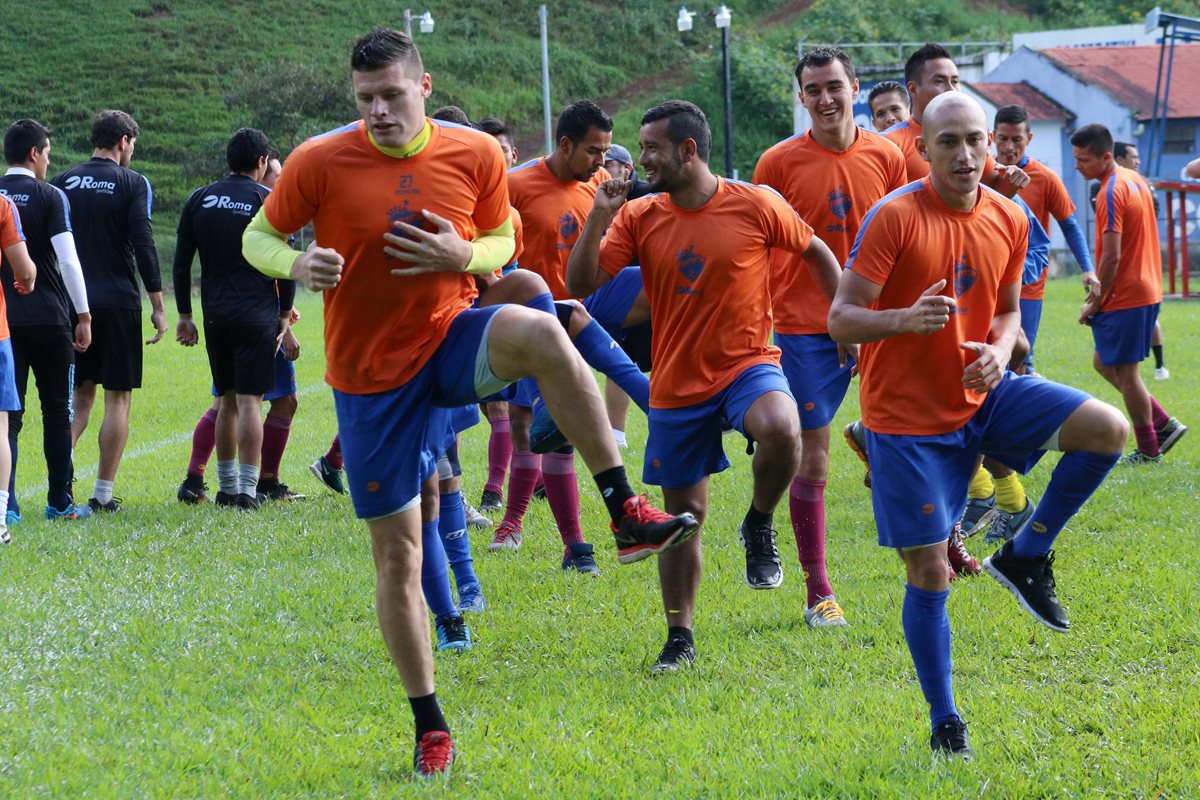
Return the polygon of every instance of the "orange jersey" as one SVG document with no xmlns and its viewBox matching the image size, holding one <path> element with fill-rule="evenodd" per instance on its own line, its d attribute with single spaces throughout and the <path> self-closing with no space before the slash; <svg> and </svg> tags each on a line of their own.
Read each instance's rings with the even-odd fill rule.
<svg viewBox="0 0 1200 800">
<path fill-rule="evenodd" d="M 536 272 L 544 278 L 555 300 L 572 299 L 565 285 L 566 264 L 593 203 L 597 187 L 611 176 L 602 167 L 586 182 L 574 180 L 562 181 L 553 174 L 542 157 L 512 168 L 508 174 L 508 185 L 512 203 L 522 217 L 525 258 L 520 267 Z"/>
<path fill-rule="evenodd" d="M 435 273 L 406 278 L 391 275 L 390 270 L 410 265 L 385 255 L 383 234 L 392 231 L 393 222 L 401 221 L 431 229 L 419 214 L 425 208 L 450 221 L 462 238 L 471 239 L 477 230 L 496 230 L 510 217 L 502 153 L 494 138 L 466 127 L 434 124 L 427 144 L 418 152 L 402 159 L 381 152 L 370 140 L 361 121 L 305 142 L 289 156 L 287 166 L 263 207 L 268 223 L 278 231 L 292 233 L 312 219 L 318 246 L 334 249 L 346 259 L 340 284 L 325 293 L 326 380 L 334 389 L 351 394 L 379 393 L 402 386 L 422 368 L 443 341 L 454 318 L 469 306 L 476 293 L 473 274 Z"/>
<path fill-rule="evenodd" d="M 6 195 L 0 194 L 0 250 L 6 249 L 19 242 L 25 241 L 18 210 L 14 202 Z M 10 338 L 10 330 L 8 325 L 4 293 L 0 291 L 0 341 Z"/>
<path fill-rule="evenodd" d="M 1102 300 L 1100 311 L 1112 311 L 1139 307 L 1162 302 L 1162 271 L 1160 242 L 1151 189 L 1145 179 L 1135 171 L 1117 166 L 1102 181 L 1096 204 L 1096 237 L 1095 258 L 1098 266 L 1103 258 L 1103 232 L 1121 233 L 1121 243 L 1116 276 L 1108 293 Z"/>
<path fill-rule="evenodd" d="M 647 196 L 623 205 L 601 243 L 599 267 L 614 275 L 630 263 L 640 263 L 644 286 L 651 305 L 652 337 L 651 407 L 676 408 L 697 404 L 720 392 L 745 369 L 756 364 L 779 364 L 779 349 L 771 345 L 770 247 L 798 254 L 808 248 L 814 232 L 777 193 L 764 187 L 719 178 L 716 194 L 699 210 L 675 207 L 666 193 Z M 795 268 L 804 269 L 798 257 Z"/>
<path fill-rule="evenodd" d="M 1021 282 L 1030 224 L 1022 209 L 990 189 L 980 188 L 975 208 L 967 213 L 948 208 L 925 179 L 911 183 L 883 199 L 867 214 L 846 268 L 883 288 L 872 308 L 878 310 L 909 308 L 928 288 L 944 278 L 948 284 L 939 294 L 954 294 L 959 305 L 945 329 L 929 335 L 901 334 L 860 346 L 860 397 L 864 424 L 876 434 L 939 435 L 962 428 L 986 398 L 962 387 L 963 370 L 976 356 L 959 345 L 966 341 L 987 342 L 1001 287 Z"/>
<path fill-rule="evenodd" d="M 832 251 L 839 264 L 844 265 L 865 214 L 878 200 L 906 183 L 904 158 L 897 147 L 881 135 L 859 129 L 857 139 L 847 150 L 839 152 L 826 149 L 813 138 L 810 132 L 784 140 L 766 151 L 756 165 L 753 181 L 776 189 Z M 830 302 L 816 286 L 808 269 L 795 261 L 793 254 L 781 252 L 772 254 L 773 266 L 772 291 L 776 332 L 787 334 L 826 334 Z"/>
<path fill-rule="evenodd" d="M 1073 214 L 1075 207 L 1060 177 L 1044 165 L 1027 157 L 1024 164 L 1019 165 L 1028 175 L 1030 179 L 1029 185 L 1019 191 L 1020 198 L 1024 200 L 1047 233 L 1050 233 L 1050 218 L 1061 221 Z M 1046 277 L 1048 270 L 1044 267 L 1037 282 L 1022 285 L 1021 300 L 1043 300 Z"/>
<path fill-rule="evenodd" d="M 905 158 L 908 181 L 916 180 L 928 177 L 930 170 L 929 162 L 924 159 L 917 150 L 915 142 L 922 132 L 921 124 L 911 119 L 895 124 L 882 134 L 899 147 Z M 985 184 L 994 185 L 991 177 L 996 167 L 996 162 L 989 152 L 986 158 L 983 175 Z"/>
</svg>

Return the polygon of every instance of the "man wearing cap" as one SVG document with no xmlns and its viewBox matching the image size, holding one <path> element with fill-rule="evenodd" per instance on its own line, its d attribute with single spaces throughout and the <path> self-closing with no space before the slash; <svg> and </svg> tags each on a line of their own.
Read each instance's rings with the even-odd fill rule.
<svg viewBox="0 0 1200 800">
<path fill-rule="evenodd" d="M 648 183 L 638 177 L 636 167 L 628 150 L 624 147 L 613 143 L 605 157 L 604 168 L 615 178 L 630 180 L 629 200 L 635 199 L 649 193 Z"/>
</svg>

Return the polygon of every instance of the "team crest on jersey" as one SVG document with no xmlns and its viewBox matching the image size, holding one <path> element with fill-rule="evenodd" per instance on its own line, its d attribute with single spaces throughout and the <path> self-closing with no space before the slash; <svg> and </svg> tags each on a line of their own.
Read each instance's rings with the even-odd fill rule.
<svg viewBox="0 0 1200 800">
<path fill-rule="evenodd" d="M 569 211 L 561 215 L 559 219 L 559 229 L 560 237 L 563 242 L 572 242 L 577 235 L 580 229 L 580 225 L 574 214 Z"/>
<path fill-rule="evenodd" d="M 706 265 L 706 257 L 696 252 L 694 244 L 676 252 L 677 269 L 689 283 L 693 284 L 699 279 Z M 697 294 L 701 293 L 686 286 L 680 286 L 675 291 L 680 294 Z"/>
<path fill-rule="evenodd" d="M 839 185 L 827 194 L 827 202 L 832 213 L 840 220 L 845 220 L 852 208 L 852 200 L 844 185 Z"/>
<path fill-rule="evenodd" d="M 954 266 L 954 289 L 956 297 L 960 297 L 970 290 L 976 282 L 978 278 L 978 273 L 976 269 L 967 263 L 965 255 L 961 258 L 956 260 Z"/>
<path fill-rule="evenodd" d="M 410 208 L 410 201 L 406 199 L 401 205 L 390 208 L 388 212 L 391 232 L 397 235 L 412 239 L 412 237 L 399 232 L 394 226 L 396 222 L 402 222 L 415 227 L 428 230 L 423 217 L 419 209 Z"/>
</svg>

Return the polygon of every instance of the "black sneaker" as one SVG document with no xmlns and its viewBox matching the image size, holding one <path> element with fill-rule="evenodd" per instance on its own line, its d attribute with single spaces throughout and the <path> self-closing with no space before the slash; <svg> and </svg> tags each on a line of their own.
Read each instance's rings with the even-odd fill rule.
<svg viewBox="0 0 1200 800">
<path fill-rule="evenodd" d="M 181 502 L 188 504 L 196 504 L 210 502 L 210 498 L 207 494 L 208 487 L 200 476 L 188 474 L 185 479 L 181 484 L 177 492 L 177 499 Z"/>
<path fill-rule="evenodd" d="M 1043 558 L 1021 558 L 1012 553 L 1012 542 L 1008 541 L 996 553 L 984 560 L 984 568 L 1000 583 L 1011 591 L 1017 598 L 1020 604 L 1038 621 L 1055 631 L 1066 633 L 1069 629 L 1069 622 L 1066 612 L 1057 600 L 1052 567 L 1054 560 L 1053 551 Z"/>
<path fill-rule="evenodd" d="M 535 489 L 532 495 L 532 499 L 543 501 L 547 501 L 546 490 L 544 484 Z"/>
<path fill-rule="evenodd" d="M 781 586 L 784 578 L 776 542 L 776 532 L 769 526 L 764 526 L 748 531 L 744 523 L 739 526 L 738 536 L 746 554 L 745 581 L 751 589 L 772 589 Z"/>
<path fill-rule="evenodd" d="M 237 507 L 239 494 L 235 493 L 230 493 L 218 491 L 214 499 L 215 505 L 221 507 Z"/>
<path fill-rule="evenodd" d="M 258 494 L 265 496 L 266 499 L 272 501 L 298 501 L 307 499 L 306 495 L 300 494 L 293 491 L 285 484 L 276 479 L 270 479 L 266 480 L 260 480 L 258 484 Z"/>
<path fill-rule="evenodd" d="M 95 514 L 100 512 L 113 513 L 119 513 L 121 510 L 121 498 L 114 497 L 105 503 L 101 503 L 94 497 L 89 499 L 88 504 L 89 509 Z"/>
<path fill-rule="evenodd" d="M 236 506 L 241 510 L 257 510 L 265 503 L 266 499 L 265 495 L 258 493 L 251 495 L 244 493 L 239 493 L 236 497 Z"/>
<path fill-rule="evenodd" d="M 645 495 L 626 498 L 623 508 L 624 513 L 619 525 L 611 522 L 611 527 L 618 549 L 618 561 L 622 564 L 629 564 L 673 548 L 693 537 L 699 529 L 699 524 L 692 514 L 686 512 L 677 516 L 668 515 L 654 507 Z"/>
<path fill-rule="evenodd" d="M 478 511 L 485 514 L 490 514 L 497 513 L 503 510 L 502 498 L 499 492 L 484 490 L 481 497 L 481 501 L 478 507 Z"/>
<path fill-rule="evenodd" d="M 573 570 L 583 574 L 597 576 L 601 574 L 594 558 L 594 547 L 589 543 L 576 543 L 568 546 L 564 553 L 562 564 L 562 570 L 567 571 Z"/>
<path fill-rule="evenodd" d="M 930 740 L 930 747 L 934 754 L 960 758 L 965 762 L 970 762 L 974 755 L 968 743 L 967 724 L 957 717 L 939 725 L 933 730 Z"/>
<path fill-rule="evenodd" d="M 651 674 L 663 674 L 678 671 L 685 667 L 691 666 L 697 655 L 694 645 L 682 636 L 673 636 L 668 639 L 655 663 L 650 668 Z"/>
</svg>

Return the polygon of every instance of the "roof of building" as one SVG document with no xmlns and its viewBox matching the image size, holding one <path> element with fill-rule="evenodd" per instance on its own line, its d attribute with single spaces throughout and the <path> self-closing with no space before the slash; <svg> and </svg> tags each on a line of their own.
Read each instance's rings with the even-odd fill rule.
<svg viewBox="0 0 1200 800">
<path fill-rule="evenodd" d="M 998 108 L 1009 105 L 1016 105 L 1024 107 L 1032 122 L 1070 120 L 1075 116 L 1056 102 L 1027 83 L 970 83 L 970 88 Z"/>
<path fill-rule="evenodd" d="M 1139 120 L 1148 120 L 1153 113 L 1160 54 L 1160 47 L 1156 45 L 1053 48 L 1040 50 L 1042 54 L 1082 81 L 1100 88 L 1134 113 Z M 1177 44 L 1174 50 L 1168 118 L 1183 118 L 1200 117 L 1200 66 L 1200 44 Z"/>
</svg>

